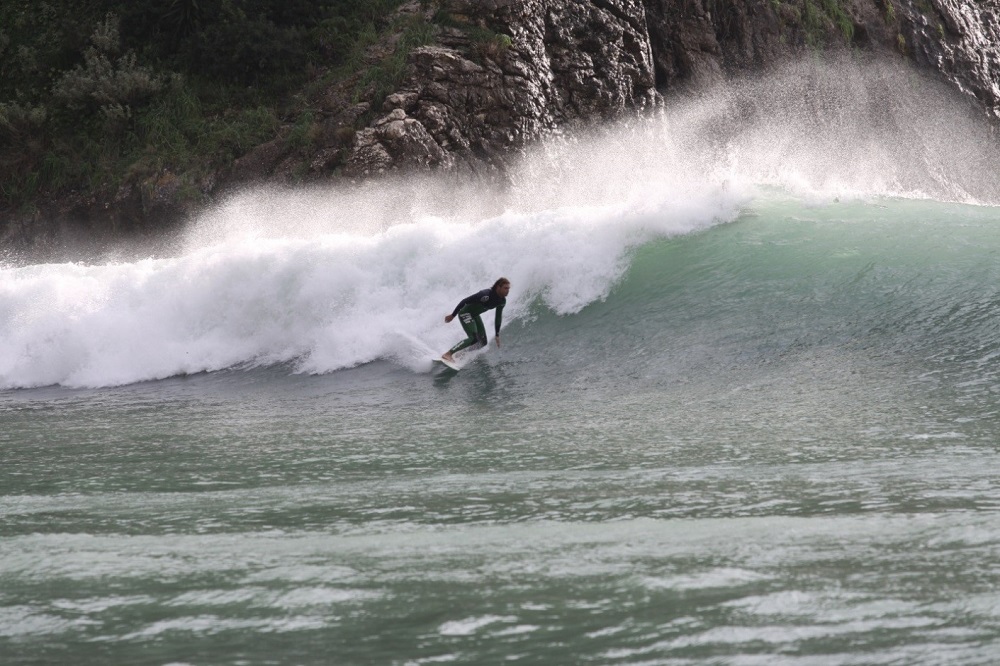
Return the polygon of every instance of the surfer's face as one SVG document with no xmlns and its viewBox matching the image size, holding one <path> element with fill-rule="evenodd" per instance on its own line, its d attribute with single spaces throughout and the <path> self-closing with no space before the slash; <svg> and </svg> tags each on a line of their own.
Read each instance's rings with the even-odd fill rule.
<svg viewBox="0 0 1000 666">
<path fill-rule="evenodd" d="M 510 283 L 506 283 L 499 286 L 496 290 L 497 294 L 502 297 L 506 298 L 509 293 L 510 289 Z"/>
</svg>

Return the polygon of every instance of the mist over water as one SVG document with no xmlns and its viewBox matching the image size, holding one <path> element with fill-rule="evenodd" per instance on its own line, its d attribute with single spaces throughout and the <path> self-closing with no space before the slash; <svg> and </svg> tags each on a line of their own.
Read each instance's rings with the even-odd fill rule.
<svg viewBox="0 0 1000 666">
<path fill-rule="evenodd" d="M 528 214 L 579 206 L 641 209 L 667 203 L 680 205 L 688 198 L 712 197 L 719 187 L 748 188 L 764 185 L 779 187 L 799 196 L 834 197 L 910 197 L 988 205 L 1000 203 L 1000 185 L 991 167 L 1000 155 L 1000 147 L 989 125 L 968 100 L 947 87 L 897 63 L 875 61 L 864 65 L 846 60 L 840 63 L 799 62 L 763 79 L 751 79 L 703 91 L 694 96 L 670 98 L 662 111 L 614 125 L 575 129 L 554 136 L 531 148 L 510 170 L 508 184 L 488 186 L 477 180 L 449 175 L 388 179 L 335 189 L 255 190 L 230 200 L 192 225 L 187 235 L 188 246 L 199 247 L 232 237 L 307 237 L 341 231 L 372 235 L 395 225 L 433 218 L 465 224 L 492 220 L 506 211 Z"/>
</svg>

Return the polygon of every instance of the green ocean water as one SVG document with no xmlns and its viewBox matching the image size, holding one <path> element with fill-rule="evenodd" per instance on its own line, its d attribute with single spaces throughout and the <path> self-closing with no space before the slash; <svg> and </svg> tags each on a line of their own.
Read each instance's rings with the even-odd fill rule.
<svg viewBox="0 0 1000 666">
<path fill-rule="evenodd" d="M 618 272 L 591 274 L 548 253 L 539 259 L 578 271 L 571 284 L 607 283 L 581 300 L 560 281 L 517 270 L 501 349 L 491 348 L 454 375 L 430 370 L 396 347 L 362 363 L 274 352 L 257 363 L 228 363 L 224 354 L 247 343 L 253 323 L 223 318 L 187 344 L 207 357 L 202 366 L 178 358 L 161 373 L 126 335 L 92 349 L 36 311 L 17 310 L 15 298 L 53 282 L 62 290 L 102 281 L 124 290 L 123 269 L 47 266 L 16 269 L 5 293 L 6 333 L 38 325 L 35 346 L 21 343 L 32 363 L 8 364 L 0 397 L 0 664 L 63 664 L 992 664 L 1000 657 L 1000 475 L 997 356 L 1000 352 L 1000 209 L 913 199 L 811 200 L 761 189 L 727 222 L 674 234 L 630 237 Z M 296 316 L 267 309 L 275 298 L 308 290 L 320 274 L 281 247 L 267 255 L 199 256 L 202 283 L 225 285 L 171 318 L 204 321 L 227 308 L 230 285 L 264 273 L 275 291 L 253 289 L 254 321 Z M 76 318 L 96 330 L 142 309 L 164 300 L 156 280 L 174 265 L 146 262 L 136 292 Z M 415 231 L 396 240 L 401 257 L 426 241 Z M 381 291 L 361 308 L 377 329 Z M 313 329 L 304 338 L 344 335 L 339 327 Z M 524 222 L 530 230 L 554 223 L 540 212 Z M 465 295 L 449 284 L 438 310 Z M 585 240 L 614 222 L 597 217 Z M 156 348 L 168 354 L 174 339 L 165 335 Z M 281 330 L 308 330 L 301 318 Z"/>
</svg>

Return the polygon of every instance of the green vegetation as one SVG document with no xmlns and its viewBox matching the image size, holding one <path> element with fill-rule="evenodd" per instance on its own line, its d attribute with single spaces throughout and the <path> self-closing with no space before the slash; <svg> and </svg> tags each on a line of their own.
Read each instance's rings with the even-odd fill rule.
<svg viewBox="0 0 1000 666">
<path fill-rule="evenodd" d="M 442 26 L 458 29 L 466 35 L 471 47 L 471 56 L 476 57 L 480 60 L 497 57 L 513 45 L 512 39 L 509 35 L 497 32 L 491 27 L 472 22 L 469 17 L 462 15 L 457 15 L 442 9 L 435 13 L 433 22 Z"/>
<path fill-rule="evenodd" d="M 890 0 L 884 0 L 885 4 L 885 19 L 887 23 L 894 23 L 896 20 L 896 15 L 894 6 Z"/>
<path fill-rule="evenodd" d="M 502 33 L 496 33 L 489 29 L 481 28 L 471 32 L 470 36 L 473 46 L 473 52 L 482 59 L 489 58 L 495 58 L 512 46 L 512 40 L 510 36 Z"/>
<path fill-rule="evenodd" d="M 769 0 L 771 8 L 781 19 L 783 23 L 788 20 L 790 25 L 797 27 L 801 25 L 805 33 L 805 42 L 811 46 L 817 47 L 830 39 L 831 31 L 839 31 L 849 45 L 853 42 L 855 33 L 854 24 L 850 17 L 837 0 Z"/>
<path fill-rule="evenodd" d="M 272 137 L 282 123 L 293 123 L 289 141 L 300 147 L 311 140 L 315 120 L 302 97 L 290 94 L 318 77 L 319 73 L 358 65 L 359 51 L 391 27 L 388 20 L 400 0 L 13 0 L 0 3 L 0 206 L 24 206 L 40 195 L 71 189 L 114 192 L 125 182 L 141 183 L 169 169 L 195 197 L 199 178 Z M 406 28 L 394 54 L 377 68 L 383 72 L 366 83 L 386 92 L 401 75 L 407 50 L 428 40 L 434 27 L 421 20 Z"/>
<path fill-rule="evenodd" d="M 826 14 L 834 23 L 844 37 L 848 44 L 854 40 L 854 25 L 850 18 L 839 4 L 838 0 L 822 0 L 823 8 Z"/>
<path fill-rule="evenodd" d="M 835 28 L 840 31 L 847 43 L 851 43 L 854 38 L 854 26 L 849 16 L 840 5 L 838 0 L 820 0 L 819 4 L 811 0 L 804 0 L 802 15 L 803 25 L 806 31 L 807 41 L 812 45 L 817 45 L 823 41 L 825 36 L 831 27 Z"/>
<path fill-rule="evenodd" d="M 803 25 L 806 31 L 808 41 L 814 45 L 820 42 L 824 31 L 823 16 L 819 8 L 810 0 L 804 0 L 804 5 L 802 13 L 802 17 Z"/>
<path fill-rule="evenodd" d="M 420 16 L 403 17 L 391 27 L 394 32 L 402 32 L 392 53 L 374 66 L 368 69 L 355 88 L 354 97 L 357 102 L 363 97 L 371 101 L 373 108 L 380 107 L 385 98 L 395 90 L 402 81 L 405 73 L 407 58 L 413 49 L 433 42 L 439 28 L 433 23 L 427 22 Z"/>
</svg>

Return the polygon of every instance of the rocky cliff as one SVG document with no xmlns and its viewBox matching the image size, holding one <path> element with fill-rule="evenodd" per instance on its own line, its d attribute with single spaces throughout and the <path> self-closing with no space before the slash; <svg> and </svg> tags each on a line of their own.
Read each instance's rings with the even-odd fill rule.
<svg viewBox="0 0 1000 666">
<path fill-rule="evenodd" d="M 357 78 L 332 84 L 311 98 L 318 118 L 306 147 L 289 141 L 287 131 L 236 160 L 232 167 L 197 185 L 209 201 L 250 182 L 296 182 L 362 178 L 417 169 L 453 169 L 484 177 L 501 176 L 507 157 L 553 130 L 601 121 L 648 109 L 681 92 L 690 92 L 748 72 L 762 73 L 787 60 L 830 52 L 870 53 L 911 62 L 948 80 L 995 118 L 1000 115 L 1000 0 L 545 0 L 427 0 L 405 4 L 398 11 L 435 26 L 434 42 L 408 51 L 404 77 L 389 94 L 357 100 Z M 196 210 L 167 172 L 147 182 L 130 184 L 110 199 L 73 197 L 40 206 L 32 217 L 9 215 L 5 238 L 30 241 L 83 229 L 89 234 L 161 227 Z M 370 64 L 396 48 L 390 39 L 371 48 Z"/>
<path fill-rule="evenodd" d="M 475 52 L 460 28 L 443 31 L 439 45 L 419 48 L 412 55 L 412 74 L 399 91 L 385 99 L 382 116 L 358 133 L 343 173 L 361 175 L 424 166 L 464 166 L 477 170 L 496 167 L 508 150 L 538 138 L 544 131 L 576 122 L 604 119 L 651 106 L 678 89 L 692 90 L 750 70 L 764 71 L 786 59 L 821 50 L 853 49 L 912 59 L 923 68 L 937 72 L 976 99 L 993 116 L 1000 114 L 1000 16 L 997 3 L 954 0 L 815 2 L 683 0 L 487 1 L 452 0 L 443 6 L 461 20 L 509 37 L 502 48 Z"/>
</svg>

